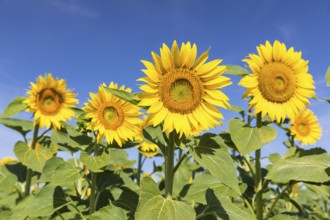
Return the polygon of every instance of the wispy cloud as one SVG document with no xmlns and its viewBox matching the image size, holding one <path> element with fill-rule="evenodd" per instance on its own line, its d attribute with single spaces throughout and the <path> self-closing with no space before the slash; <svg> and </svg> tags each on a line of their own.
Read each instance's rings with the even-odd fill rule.
<svg viewBox="0 0 330 220">
<path fill-rule="evenodd" d="M 292 39 L 293 35 L 294 36 L 296 28 L 295 29 L 295 24 L 292 20 L 291 22 L 282 23 L 276 26 L 276 28 L 284 38 L 284 39 L 288 40 Z"/>
<path fill-rule="evenodd" d="M 77 15 L 84 16 L 90 18 L 95 18 L 99 16 L 99 14 L 94 11 L 90 9 L 80 1 L 78 0 L 46 0 L 49 4 L 63 12 L 72 15 Z"/>
</svg>

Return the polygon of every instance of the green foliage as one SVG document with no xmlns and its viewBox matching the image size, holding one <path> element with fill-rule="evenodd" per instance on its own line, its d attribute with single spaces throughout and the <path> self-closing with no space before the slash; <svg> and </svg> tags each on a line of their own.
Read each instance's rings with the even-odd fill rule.
<svg viewBox="0 0 330 220">
<path fill-rule="evenodd" d="M 19 119 L 13 118 L 0 118 L 0 124 L 2 124 L 7 127 L 16 131 L 17 131 L 24 136 L 30 131 L 33 129 L 33 122 L 26 120 Z"/>
<path fill-rule="evenodd" d="M 111 219 L 122 220 L 126 220 L 127 218 L 126 214 L 124 210 L 113 205 L 109 205 L 105 207 L 104 207 L 91 215 L 91 219 L 96 220 L 107 220 Z"/>
<path fill-rule="evenodd" d="M 325 77 L 327 85 L 328 86 L 330 86 L 330 66 L 329 66 L 326 73 Z"/>
<path fill-rule="evenodd" d="M 51 158 L 56 152 L 57 148 L 53 146 L 47 147 L 42 147 L 38 149 L 32 149 L 23 142 L 20 141 L 15 144 L 14 151 L 16 156 L 24 165 L 33 170 L 38 172 L 42 172 L 42 170 L 47 160 Z"/>
<path fill-rule="evenodd" d="M 239 119 L 231 119 L 229 123 L 229 130 L 232 141 L 234 142 L 237 148 L 241 155 L 245 155 L 250 153 L 258 149 L 259 149 L 269 143 L 275 138 L 277 134 L 276 130 L 272 127 L 268 125 L 260 127 L 261 128 L 256 127 L 252 128 L 247 126 L 244 122 Z"/>
<path fill-rule="evenodd" d="M 329 174 L 330 164 L 330 157 L 326 152 L 321 154 L 316 154 L 306 155 L 299 157 L 295 157 L 287 158 L 279 160 L 272 165 L 266 177 L 266 178 L 278 183 L 286 183 L 292 180 L 299 181 L 313 182 L 320 183 L 329 182 L 330 180 Z"/>
<path fill-rule="evenodd" d="M 101 168 L 104 167 L 109 164 L 110 158 L 109 154 L 105 152 L 104 152 L 100 155 L 95 155 L 93 156 L 89 155 L 85 152 L 81 152 L 80 159 L 81 162 L 89 169 L 93 172 L 102 172 Z"/>
<path fill-rule="evenodd" d="M 236 65 L 226 65 L 227 69 L 226 68 L 225 74 L 233 75 L 238 76 L 244 76 L 250 74 L 248 70 L 240 66 Z"/>
<path fill-rule="evenodd" d="M 157 185 L 150 177 L 145 177 L 142 181 L 141 186 L 141 190 L 140 199 L 137 211 L 135 216 L 136 220 L 151 220 L 155 219 L 164 220 L 170 219 L 174 220 L 189 219 L 195 219 L 195 213 L 192 207 L 184 202 L 180 201 L 176 201 L 169 197 L 166 198 L 162 197 Z"/>
<path fill-rule="evenodd" d="M 133 94 L 122 90 L 111 88 L 104 86 L 106 87 L 104 87 L 106 91 L 118 97 L 119 98 L 131 103 L 135 105 L 137 105 L 139 101 L 134 97 L 137 96 Z"/>
<path fill-rule="evenodd" d="M 15 115 L 27 109 L 28 105 L 23 103 L 23 101 L 27 98 L 25 97 L 20 96 L 16 98 L 3 110 L 1 117 L 5 118 L 8 117 Z"/>
<path fill-rule="evenodd" d="M 17 182 L 17 177 L 15 175 L 8 171 L 8 169 L 4 166 L 0 166 L 0 194 L 12 191 L 16 182 Z"/>
<path fill-rule="evenodd" d="M 190 147 L 189 151 L 192 156 L 196 161 L 209 170 L 212 175 L 216 177 L 221 181 L 227 186 L 239 194 L 240 192 L 238 185 L 238 181 L 237 177 L 234 163 L 225 144 L 223 139 L 219 136 L 213 134 L 207 133 L 202 136 L 201 138 L 197 138 L 190 142 L 195 143 L 195 147 Z"/>
</svg>

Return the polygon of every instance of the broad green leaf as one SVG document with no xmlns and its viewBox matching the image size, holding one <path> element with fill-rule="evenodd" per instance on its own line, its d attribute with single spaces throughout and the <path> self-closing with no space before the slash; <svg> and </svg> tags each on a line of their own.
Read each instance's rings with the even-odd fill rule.
<svg viewBox="0 0 330 220">
<path fill-rule="evenodd" d="M 119 98 L 124 100 L 135 105 L 137 105 L 139 101 L 134 97 L 136 95 L 122 90 L 111 88 L 104 86 L 103 89 L 104 87 L 106 91 L 118 97 Z"/>
<path fill-rule="evenodd" d="M 270 218 L 270 220 L 297 220 L 299 219 L 298 216 L 294 216 L 285 214 L 278 214 Z"/>
<path fill-rule="evenodd" d="M 227 69 L 226 68 L 225 74 L 228 74 L 238 76 L 244 76 L 250 74 L 248 70 L 240 66 L 236 65 L 226 65 Z"/>
<path fill-rule="evenodd" d="M 255 220 L 255 217 L 248 212 L 248 211 L 241 207 L 239 207 L 232 203 L 228 197 L 218 196 L 216 196 L 213 190 L 209 189 L 208 189 L 206 193 L 206 197 L 207 205 L 204 206 L 204 209 L 202 213 L 197 216 L 197 218 L 202 215 L 206 215 L 203 213 L 211 213 L 204 219 L 208 219 L 207 217 L 213 216 L 220 220 L 224 219 L 233 220 Z"/>
<path fill-rule="evenodd" d="M 222 138 L 213 134 L 207 133 L 202 136 L 200 140 L 195 139 L 196 143 L 195 142 L 196 147 L 190 147 L 189 149 L 190 153 L 195 160 L 200 164 L 209 170 L 211 174 L 219 179 L 224 184 L 239 194 L 240 192 L 238 184 L 238 180 L 234 163 L 228 150 Z"/>
<path fill-rule="evenodd" d="M 151 125 L 152 126 L 145 127 L 143 130 L 143 134 L 146 139 L 156 144 L 161 150 L 163 153 L 165 150 L 165 146 L 166 148 L 167 144 L 164 138 L 161 126 L 157 126 L 155 127 Z"/>
<path fill-rule="evenodd" d="M 42 147 L 38 149 L 34 149 L 34 150 L 29 147 L 23 142 L 20 141 L 15 144 L 14 148 L 14 152 L 16 156 L 21 162 L 21 163 L 35 171 L 39 172 L 41 173 L 44 166 L 47 160 L 53 157 L 53 155 L 57 152 L 57 148 L 53 146 L 49 147 Z"/>
<path fill-rule="evenodd" d="M 91 215 L 91 219 L 96 220 L 107 220 L 112 219 L 121 220 L 125 220 L 127 219 L 126 212 L 122 209 L 111 204 L 109 205 L 104 207 Z"/>
<path fill-rule="evenodd" d="M 129 167 L 133 166 L 135 164 L 135 160 L 130 160 L 127 152 L 121 149 L 111 148 L 107 150 L 109 150 L 110 159 L 109 163 L 113 165 L 116 165 L 122 167 L 126 166 Z"/>
<path fill-rule="evenodd" d="M 2 124 L 7 127 L 14 130 L 19 132 L 20 133 L 24 136 L 30 131 L 32 130 L 34 126 L 33 127 L 33 122 L 29 121 L 30 120 L 25 120 L 13 118 L 0 118 L 0 124 Z"/>
<path fill-rule="evenodd" d="M 175 196 L 179 194 L 182 190 L 185 185 L 189 183 L 189 181 L 192 177 L 193 168 L 193 164 L 190 162 L 188 157 L 186 157 L 186 158 L 180 165 L 177 171 L 175 172 L 173 184 L 173 196 Z"/>
<path fill-rule="evenodd" d="M 326 73 L 325 77 L 327 85 L 328 86 L 330 86 L 330 66 L 329 66 Z"/>
<path fill-rule="evenodd" d="M 26 181 L 26 179 L 27 167 L 22 164 L 21 162 L 16 162 L 18 163 L 11 163 L 6 165 L 6 167 L 8 170 L 9 171 L 17 177 L 18 181 L 22 183 Z"/>
<path fill-rule="evenodd" d="M 259 149 L 269 143 L 275 138 L 277 134 L 276 130 L 272 127 L 268 125 L 260 127 L 261 128 L 256 127 L 252 128 L 245 125 L 243 121 L 235 118 L 236 119 L 231 119 L 229 123 L 229 131 L 232 139 L 241 155 L 245 155 L 250 153 L 258 149 Z"/>
<path fill-rule="evenodd" d="M 330 167 L 330 156 L 326 153 L 321 154 L 304 156 L 297 158 L 289 158 L 280 160 L 272 165 L 266 177 L 266 178 L 279 183 L 286 183 L 290 181 L 290 180 L 301 181 L 314 182 L 321 183 L 330 181 L 329 171 Z"/>
<path fill-rule="evenodd" d="M 187 195 L 185 196 L 185 200 L 192 200 L 199 203 L 204 204 L 206 204 L 205 194 L 207 190 L 208 189 L 212 189 L 216 195 L 226 196 L 230 196 L 235 197 L 240 195 L 227 186 L 223 184 L 224 183 L 217 178 L 208 173 L 201 173 L 203 174 L 197 176 L 192 182 L 192 184 L 189 189 Z"/>
<path fill-rule="evenodd" d="M 110 158 L 109 154 L 104 151 L 101 155 L 95 156 L 88 155 L 86 152 L 82 151 L 80 157 L 81 162 L 89 169 L 93 172 L 102 172 L 101 168 L 102 168 L 109 164 L 110 160 Z"/>
<path fill-rule="evenodd" d="M 2 113 L 1 117 L 9 117 L 19 113 L 25 110 L 28 106 L 28 105 L 23 103 L 23 101 L 27 98 L 25 97 L 20 96 L 18 97 L 17 97 L 6 107 Z"/>
<path fill-rule="evenodd" d="M 141 186 L 141 192 L 139 204 L 135 216 L 135 220 L 152 220 L 156 219 L 161 220 L 166 220 L 170 219 L 173 220 L 192 219 L 196 219 L 195 212 L 193 207 L 185 203 L 185 202 L 173 200 L 168 196 L 166 199 L 161 196 L 157 184 L 153 181 L 151 177 L 146 177 L 142 179 Z"/>
<path fill-rule="evenodd" d="M 59 165 L 64 164 L 65 164 L 65 162 L 62 158 L 56 157 L 52 157 L 54 158 L 49 159 L 45 164 L 42 171 L 42 174 L 38 182 L 51 182 L 54 172 Z"/>
<path fill-rule="evenodd" d="M 130 175 L 124 172 L 120 172 L 120 174 L 119 175 L 123 182 L 125 186 L 129 188 L 131 190 L 137 193 L 138 193 L 140 189 L 138 185 L 133 181 Z"/>
<path fill-rule="evenodd" d="M 43 217 L 41 216 L 49 217 L 56 211 L 70 203 L 65 199 L 64 193 L 62 189 L 63 188 L 47 185 L 42 187 L 40 191 L 34 196 L 30 196 L 24 200 L 15 207 L 13 211 L 13 216 L 12 214 L 11 219 L 15 220 L 20 219 L 24 219 L 28 217 Z"/>
<path fill-rule="evenodd" d="M 138 194 L 129 189 L 124 189 L 121 193 L 119 197 L 112 203 L 115 205 L 124 209 L 128 211 L 132 214 L 134 215 L 135 212 L 138 204 L 139 198 Z"/>
<path fill-rule="evenodd" d="M 56 168 L 52 176 L 51 185 L 55 186 L 70 185 L 74 184 L 80 177 L 80 170 L 69 162 L 64 162 L 66 163 L 60 163 Z"/>
<path fill-rule="evenodd" d="M 8 171 L 8 169 L 4 166 L 0 166 L 0 192 L 7 192 L 7 193 L 11 192 L 14 186 L 17 181 L 17 177 L 15 175 Z"/>
<path fill-rule="evenodd" d="M 80 135 L 82 136 L 77 136 L 71 137 L 70 134 L 67 133 L 67 131 L 62 129 L 63 130 L 53 130 L 52 132 L 51 139 L 53 144 L 58 146 L 61 150 L 72 151 L 74 152 L 80 150 L 85 150 L 91 143 L 91 138 L 83 134 Z M 77 135 L 75 132 L 74 135 Z"/>
</svg>

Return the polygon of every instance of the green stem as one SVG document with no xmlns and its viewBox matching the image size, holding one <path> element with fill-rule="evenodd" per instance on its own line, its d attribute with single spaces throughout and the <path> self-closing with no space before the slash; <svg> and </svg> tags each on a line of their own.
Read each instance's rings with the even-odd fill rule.
<svg viewBox="0 0 330 220">
<path fill-rule="evenodd" d="M 261 161 L 261 151 L 259 148 L 255 153 L 256 163 L 255 161 L 256 166 L 255 179 L 256 199 L 256 203 L 257 217 L 258 220 L 262 220 L 263 218 L 263 210 L 262 191 L 262 181 L 261 164 L 260 159 Z M 261 127 L 262 126 L 262 122 L 261 113 L 258 113 L 257 118 L 257 127 Z"/>
<path fill-rule="evenodd" d="M 141 172 L 142 168 L 142 160 L 143 156 L 139 151 L 138 153 L 138 161 L 137 176 L 137 184 L 140 185 Z"/>
<path fill-rule="evenodd" d="M 174 132 L 170 133 L 169 138 L 168 146 L 166 147 L 165 164 L 165 196 L 170 195 L 172 195 L 173 187 L 173 180 L 174 174 L 173 176 L 174 160 L 174 153 L 175 149 L 174 138 Z"/>
<path fill-rule="evenodd" d="M 278 195 L 272 204 L 272 205 L 269 210 L 265 218 L 266 219 L 268 219 L 270 216 L 272 212 L 280 198 L 282 198 L 286 191 L 288 190 L 289 186 L 290 185 L 286 186 L 286 189 L 285 187 L 279 195 L 278 193 Z"/>
<path fill-rule="evenodd" d="M 96 206 L 97 202 L 96 197 L 96 189 L 97 173 L 91 171 L 91 189 L 90 202 L 90 206 L 89 215 L 93 214 L 96 210 Z M 94 156 L 97 156 L 99 151 L 99 145 L 97 144 L 95 144 L 94 149 Z"/>
<path fill-rule="evenodd" d="M 26 178 L 25 191 L 24 198 L 30 195 L 31 182 L 32 180 L 33 173 L 32 169 L 28 168 L 27 171 Z M 37 142 L 38 137 L 39 125 L 40 124 L 36 124 L 34 128 L 34 130 L 32 142 L 31 149 L 34 150 Z"/>
</svg>

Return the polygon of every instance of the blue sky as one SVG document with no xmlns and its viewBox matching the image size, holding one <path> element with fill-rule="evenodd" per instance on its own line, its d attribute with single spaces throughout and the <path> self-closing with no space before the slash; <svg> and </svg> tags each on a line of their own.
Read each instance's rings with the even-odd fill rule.
<svg viewBox="0 0 330 220">
<path fill-rule="evenodd" d="M 309 72 L 313 75 L 317 88 L 317 96 L 322 99 L 330 96 L 330 87 L 326 87 L 324 75 L 330 63 L 330 2 L 324 0 L 302 1 L 294 0 L 286 1 L 282 0 L 228 1 L 172 0 L 168 1 L 146 0 L 135 1 L 120 0 L 0 0 L 0 113 L 15 96 L 23 96 L 29 88 L 29 82 L 34 81 L 38 75 L 50 72 L 55 76 L 66 79 L 69 88 L 73 88 L 80 101 L 79 108 L 88 100 L 88 92 L 96 92 L 100 83 L 108 83 L 112 81 L 129 86 L 136 92 L 138 91 L 137 79 L 143 76 L 141 59 L 151 60 L 150 51 L 158 52 L 163 42 L 169 45 L 176 39 L 179 43 L 189 41 L 197 44 L 199 54 L 211 47 L 209 59 L 223 58 L 223 64 L 245 65 L 241 60 L 250 53 L 256 52 L 256 46 L 268 40 L 272 42 L 276 39 L 302 53 L 303 59 L 309 60 Z M 311 108 L 317 115 L 324 130 L 323 137 L 317 145 L 329 150 L 330 113 L 330 104 L 312 101 Z M 0 124 L 0 158 L 9 155 L 13 156 L 13 145 L 19 136 Z M 232 77 L 234 84 L 224 90 L 235 105 L 248 106 L 241 98 L 244 89 L 237 86 L 239 78 Z M 284 147 L 279 144 L 284 135 L 280 135 L 279 140 L 264 148 L 266 152 L 284 151 Z M 224 122 L 225 126 L 233 115 L 230 111 L 222 110 L 226 118 Z M 22 117 L 31 117 L 28 113 Z"/>
</svg>

